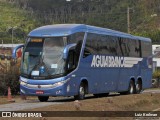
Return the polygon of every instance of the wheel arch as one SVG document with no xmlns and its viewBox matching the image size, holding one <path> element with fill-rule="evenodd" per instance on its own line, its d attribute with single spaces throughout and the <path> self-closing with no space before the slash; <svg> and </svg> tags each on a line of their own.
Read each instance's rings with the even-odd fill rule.
<svg viewBox="0 0 160 120">
<path fill-rule="evenodd" d="M 135 85 L 136 81 L 136 80 L 134 76 L 131 76 L 129 82 L 130 84 L 130 81 L 133 81 Z"/>
<path fill-rule="evenodd" d="M 129 86 L 133 83 L 132 89 L 129 89 L 129 94 L 135 94 L 136 93 L 136 80 L 134 76 L 133 76 L 130 78 L 130 83 L 129 83 Z M 133 90 L 132 89 L 133 89 Z"/>
<path fill-rule="evenodd" d="M 142 89 L 136 93 L 140 93 L 143 89 L 143 81 L 141 77 L 137 77 L 136 86 L 136 90 L 137 88 L 138 83 L 140 85 L 140 89 Z"/>
<path fill-rule="evenodd" d="M 143 81 L 141 77 L 139 77 L 141 76 L 137 77 L 137 79 L 136 83 L 139 83 L 139 81 L 142 85 L 143 83 Z"/>
<path fill-rule="evenodd" d="M 87 78 L 81 78 L 81 80 L 80 85 L 82 82 L 85 86 L 85 91 L 87 95 L 89 91 L 88 90 L 89 87 Z"/>
</svg>

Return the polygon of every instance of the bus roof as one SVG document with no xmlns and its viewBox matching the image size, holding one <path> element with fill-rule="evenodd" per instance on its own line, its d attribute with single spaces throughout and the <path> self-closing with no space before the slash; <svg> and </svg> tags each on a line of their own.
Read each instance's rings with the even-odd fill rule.
<svg viewBox="0 0 160 120">
<path fill-rule="evenodd" d="M 151 42 L 151 39 L 143 37 L 136 36 L 129 34 L 113 30 L 105 28 L 98 27 L 82 24 L 54 24 L 56 25 L 51 25 L 43 26 L 33 30 L 33 31 L 30 32 L 28 36 L 31 37 L 46 37 L 61 36 L 65 36 L 78 32 L 87 32 L 92 33 L 103 34 L 107 35 L 123 37 L 132 39 L 136 39 L 140 40 L 147 41 Z"/>
</svg>

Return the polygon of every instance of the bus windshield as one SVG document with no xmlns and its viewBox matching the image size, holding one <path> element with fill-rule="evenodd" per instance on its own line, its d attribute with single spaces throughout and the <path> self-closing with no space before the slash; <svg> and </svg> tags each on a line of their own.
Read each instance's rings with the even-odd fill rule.
<svg viewBox="0 0 160 120">
<path fill-rule="evenodd" d="M 62 58 L 63 56 L 63 50 L 66 43 L 66 40 L 63 39 L 63 37 L 52 37 L 48 38 L 28 38 L 28 42 L 24 50 L 22 63 L 21 72 L 21 73 L 32 77 L 36 76 L 41 77 L 45 77 L 52 76 L 65 73 L 64 72 L 64 68 L 65 62 Z"/>
</svg>

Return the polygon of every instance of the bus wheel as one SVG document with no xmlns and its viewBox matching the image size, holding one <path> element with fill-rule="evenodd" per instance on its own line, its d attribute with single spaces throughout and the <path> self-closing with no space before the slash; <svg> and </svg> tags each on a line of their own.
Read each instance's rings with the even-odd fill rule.
<svg viewBox="0 0 160 120">
<path fill-rule="evenodd" d="M 44 102 L 48 101 L 49 97 L 50 96 L 38 96 L 38 98 L 40 102 Z"/>
<path fill-rule="evenodd" d="M 85 84 L 82 82 L 80 85 L 78 93 L 78 95 L 76 95 L 73 97 L 77 100 L 81 100 L 85 98 Z"/>
<path fill-rule="evenodd" d="M 129 86 L 128 94 L 129 93 L 130 94 L 134 94 L 136 90 L 136 88 L 133 80 L 131 80 Z"/>
<path fill-rule="evenodd" d="M 142 85 L 141 81 L 138 81 L 136 85 L 136 92 L 137 94 L 141 93 L 142 89 Z"/>
</svg>

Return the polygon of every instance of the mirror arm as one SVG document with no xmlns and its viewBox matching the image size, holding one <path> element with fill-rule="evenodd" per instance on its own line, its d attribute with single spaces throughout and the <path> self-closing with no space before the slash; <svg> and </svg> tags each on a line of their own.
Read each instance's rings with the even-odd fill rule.
<svg viewBox="0 0 160 120">
<path fill-rule="evenodd" d="M 18 49 L 24 47 L 24 45 L 20 45 L 18 46 L 17 46 L 13 49 L 12 54 L 12 58 L 15 59 L 16 57 L 16 53 Z"/>
<path fill-rule="evenodd" d="M 63 59 L 67 59 L 69 50 L 74 47 L 76 46 L 75 42 L 74 44 L 70 44 L 66 46 L 63 52 Z"/>
</svg>

